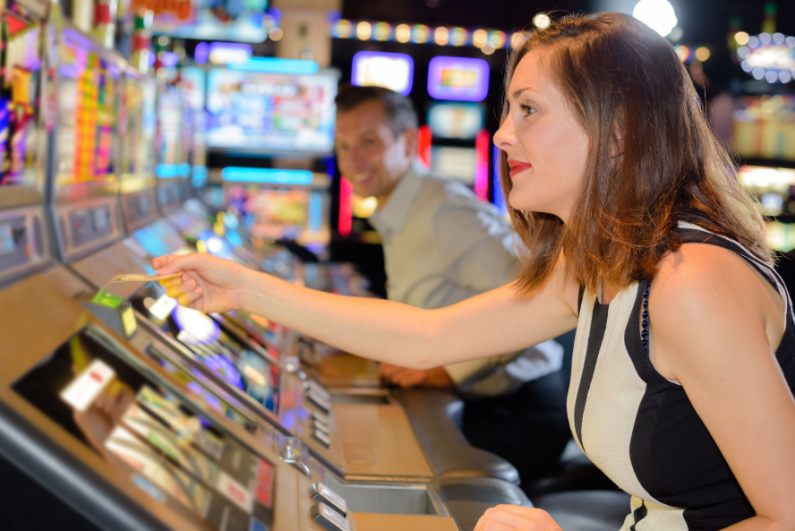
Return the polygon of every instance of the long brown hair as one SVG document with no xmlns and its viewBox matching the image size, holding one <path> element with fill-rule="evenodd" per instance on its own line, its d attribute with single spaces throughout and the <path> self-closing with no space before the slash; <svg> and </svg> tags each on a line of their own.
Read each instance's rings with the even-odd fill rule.
<svg viewBox="0 0 795 531">
<path fill-rule="evenodd" d="M 642 279 L 651 279 L 662 256 L 682 245 L 676 230 L 678 220 L 687 221 L 740 242 L 762 260 L 772 261 L 764 236 L 764 222 L 748 195 L 739 186 L 733 161 L 712 134 L 688 74 L 669 43 L 631 16 L 615 13 L 563 17 L 547 29 L 530 32 L 508 61 L 505 90 L 520 61 L 530 50 L 543 49 L 550 72 L 590 139 L 583 186 L 566 225 L 555 215 L 509 209 L 514 226 L 525 245 L 524 268 L 517 285 L 521 291 L 529 291 L 544 282 L 563 251 L 569 271 L 586 289 L 595 290 L 602 279 L 623 287 Z M 501 181 L 507 198 L 512 186 L 505 151 L 501 155 Z"/>
</svg>

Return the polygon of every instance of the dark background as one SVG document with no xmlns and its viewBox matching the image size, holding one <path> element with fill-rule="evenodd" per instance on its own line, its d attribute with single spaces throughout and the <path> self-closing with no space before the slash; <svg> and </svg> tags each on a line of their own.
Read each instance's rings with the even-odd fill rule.
<svg viewBox="0 0 795 531">
<path fill-rule="evenodd" d="M 499 29 L 506 31 L 528 27 L 533 16 L 540 11 L 585 12 L 620 10 L 629 13 L 636 2 L 632 0 L 559 0 L 547 1 L 525 0 L 343 0 L 342 18 L 356 20 L 385 21 L 391 23 L 422 23 L 432 26 L 442 25 L 475 28 L 481 27 Z M 766 2 L 749 0 L 669 0 L 676 11 L 680 26 L 684 32 L 682 43 L 717 44 L 724 42 L 730 19 L 739 16 L 741 28 L 751 34 L 760 33 Z M 777 1 L 777 30 L 789 35 L 795 34 L 795 1 Z"/>
</svg>

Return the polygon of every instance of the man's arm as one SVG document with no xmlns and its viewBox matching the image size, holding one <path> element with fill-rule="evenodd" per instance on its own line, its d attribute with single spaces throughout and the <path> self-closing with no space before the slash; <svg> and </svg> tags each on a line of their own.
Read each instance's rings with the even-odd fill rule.
<svg viewBox="0 0 795 531">
<path fill-rule="evenodd" d="M 436 308 L 451 305 L 481 293 L 513 282 L 519 276 L 520 264 L 515 254 L 514 233 L 506 220 L 502 218 L 490 204 L 476 199 L 467 193 L 453 193 L 451 198 L 443 204 L 434 217 L 433 230 L 434 238 L 439 244 L 437 248 L 437 259 L 446 281 L 437 294 L 437 300 L 426 301 L 426 307 Z M 507 360 L 519 354 L 515 352 L 509 353 L 495 352 L 496 356 L 443 366 L 443 370 L 456 387 L 461 388 L 492 372 L 497 366 L 505 364 Z"/>
<path fill-rule="evenodd" d="M 448 306 L 511 282 L 519 275 L 519 263 L 514 254 L 512 229 L 489 204 L 475 199 L 467 192 L 458 192 L 452 184 L 447 187 L 448 196 L 434 215 L 429 237 L 435 244 L 436 253 L 432 259 L 442 280 L 436 288 L 428 292 L 405 294 L 404 301 L 415 306 L 426 308 L 439 308 Z M 516 352 L 423 370 L 410 369 L 387 364 L 382 366 L 381 375 L 386 381 L 404 387 L 424 386 L 429 387 L 459 387 L 470 384 L 516 355 Z"/>
</svg>

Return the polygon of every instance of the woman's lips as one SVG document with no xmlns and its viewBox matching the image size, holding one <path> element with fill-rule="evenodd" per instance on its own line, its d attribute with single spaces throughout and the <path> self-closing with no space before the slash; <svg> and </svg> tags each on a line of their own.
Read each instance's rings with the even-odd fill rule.
<svg viewBox="0 0 795 531">
<path fill-rule="evenodd" d="M 528 163 L 512 160 L 508 160 L 508 164 L 510 169 L 510 176 L 512 177 L 519 173 L 520 173 L 532 167 L 532 165 Z"/>
</svg>

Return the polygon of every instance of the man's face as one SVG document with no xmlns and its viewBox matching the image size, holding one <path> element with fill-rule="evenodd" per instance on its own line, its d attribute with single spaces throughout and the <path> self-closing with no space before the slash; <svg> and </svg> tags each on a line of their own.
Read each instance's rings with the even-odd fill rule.
<svg viewBox="0 0 795 531">
<path fill-rule="evenodd" d="M 385 118 L 383 104 L 378 100 L 364 101 L 352 110 L 336 113 L 335 144 L 338 164 L 342 175 L 352 183 L 356 195 L 362 197 L 374 196 L 378 201 L 379 207 L 383 205 L 401 177 L 411 167 L 416 131 L 410 129 L 395 137 Z"/>
</svg>

